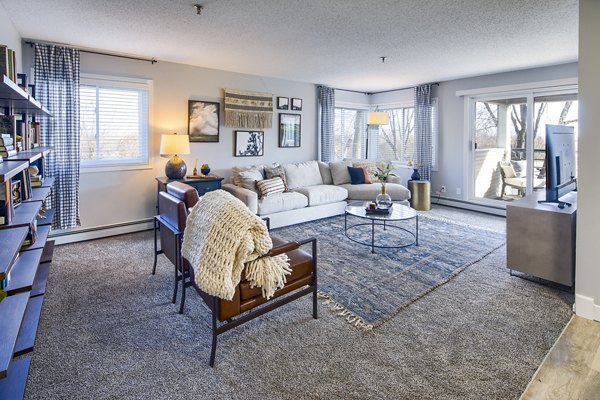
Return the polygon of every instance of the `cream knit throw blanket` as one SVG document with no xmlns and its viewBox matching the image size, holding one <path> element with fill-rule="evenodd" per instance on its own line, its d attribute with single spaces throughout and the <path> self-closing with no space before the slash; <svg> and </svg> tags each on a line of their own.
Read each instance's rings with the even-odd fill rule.
<svg viewBox="0 0 600 400">
<path fill-rule="evenodd" d="M 239 200 L 222 189 L 206 193 L 193 208 L 187 220 L 184 235 L 182 255 L 192 264 L 196 284 L 206 293 L 227 300 L 231 300 L 240 281 L 245 266 L 245 275 L 252 287 L 261 287 L 263 297 L 271 298 L 276 290 L 283 287 L 286 282 L 286 276 L 291 273 L 287 255 L 282 255 L 273 257 L 267 256 L 263 257 L 273 246 L 265 223 L 253 213 Z"/>
</svg>

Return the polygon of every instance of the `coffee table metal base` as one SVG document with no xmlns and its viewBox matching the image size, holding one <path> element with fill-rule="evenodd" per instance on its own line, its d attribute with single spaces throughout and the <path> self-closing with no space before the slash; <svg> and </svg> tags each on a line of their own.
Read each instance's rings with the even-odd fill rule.
<svg viewBox="0 0 600 400">
<path fill-rule="evenodd" d="M 344 233 L 347 238 L 356 243 L 363 245 L 370 246 L 372 250 L 372 253 L 375 253 L 375 248 L 402 248 L 414 245 L 419 246 L 418 229 L 418 215 L 415 216 L 415 231 L 413 232 L 406 228 L 394 225 L 391 225 L 384 220 L 383 223 L 378 222 L 374 219 L 371 219 L 370 223 L 359 223 L 348 226 L 348 212 L 345 213 Z M 385 245 L 375 244 L 375 226 L 382 226 L 384 231 L 390 228 L 401 230 L 408 233 L 414 240 L 413 240 L 408 243 L 403 243 L 399 245 Z M 361 226 L 367 226 L 371 224 L 371 243 L 351 237 L 348 231 Z"/>
</svg>

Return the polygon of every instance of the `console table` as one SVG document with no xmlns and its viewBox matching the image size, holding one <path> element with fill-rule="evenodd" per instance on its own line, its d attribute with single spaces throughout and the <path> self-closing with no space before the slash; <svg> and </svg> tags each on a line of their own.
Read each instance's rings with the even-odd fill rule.
<svg viewBox="0 0 600 400">
<path fill-rule="evenodd" d="M 538 204 L 538 200 L 545 200 L 545 191 L 539 191 L 513 202 L 509 203 L 506 208 L 507 226 L 507 268 L 528 274 L 567 286 L 573 287 L 575 272 L 575 245 L 576 229 L 577 195 L 575 191 L 561 198 L 573 206 L 560 209 L 556 204 Z"/>
<path fill-rule="evenodd" d="M 157 177 L 156 180 L 158 185 L 157 188 L 157 207 L 158 212 L 158 193 L 162 191 L 166 191 L 166 186 L 168 183 L 178 181 L 189 185 L 194 187 L 197 191 L 199 196 L 202 196 L 208 192 L 216 190 L 221 189 L 221 183 L 224 178 L 215 176 L 211 177 L 196 179 L 185 178 L 179 179 L 170 179 L 166 177 Z"/>
</svg>

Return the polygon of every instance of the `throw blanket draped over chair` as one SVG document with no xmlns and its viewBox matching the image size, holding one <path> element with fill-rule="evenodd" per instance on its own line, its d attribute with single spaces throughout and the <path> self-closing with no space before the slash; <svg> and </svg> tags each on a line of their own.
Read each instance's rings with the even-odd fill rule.
<svg viewBox="0 0 600 400">
<path fill-rule="evenodd" d="M 246 278 L 253 287 L 261 287 L 263 297 L 271 298 L 276 290 L 283 287 L 286 282 L 286 278 L 291 272 L 286 254 L 270 257 L 266 255 L 273 246 L 265 223 L 253 213 L 239 200 L 223 190 L 219 190 L 206 193 L 192 209 L 188 217 L 184 234 L 182 254 L 191 263 L 196 283 L 204 292 L 222 299 L 231 300 L 234 296 L 236 287 L 239 283 L 244 269 Z"/>
</svg>

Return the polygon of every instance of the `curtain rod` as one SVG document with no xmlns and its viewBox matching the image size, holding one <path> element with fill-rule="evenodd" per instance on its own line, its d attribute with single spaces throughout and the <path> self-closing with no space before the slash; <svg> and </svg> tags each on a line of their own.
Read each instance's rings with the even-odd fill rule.
<svg viewBox="0 0 600 400">
<path fill-rule="evenodd" d="M 57 45 L 71 48 L 76 49 L 82 52 L 93 54 L 109 56 L 135 60 L 149 62 L 153 64 L 157 63 L 157 60 L 153 58 L 149 59 L 150 58 L 146 58 L 124 55 L 113 53 L 103 52 L 94 50 L 82 49 L 75 46 L 60 43 L 44 42 L 40 42 L 26 41 L 24 42 L 32 47 L 35 43 L 42 44 L 46 44 Z"/>
<path fill-rule="evenodd" d="M 365 92 L 340 88 L 334 88 L 334 90 L 338 90 L 343 91 L 356 93 L 368 95 L 378 94 L 391 92 L 396 91 L 411 89 L 413 89 L 417 86 L 410 86 L 412 87 L 408 87 L 393 89 L 388 90 L 373 92 Z M 437 82 L 430 84 L 435 86 L 439 86 L 439 82 Z"/>
</svg>

